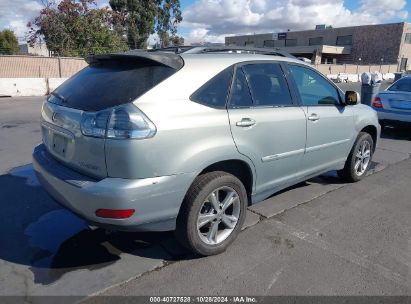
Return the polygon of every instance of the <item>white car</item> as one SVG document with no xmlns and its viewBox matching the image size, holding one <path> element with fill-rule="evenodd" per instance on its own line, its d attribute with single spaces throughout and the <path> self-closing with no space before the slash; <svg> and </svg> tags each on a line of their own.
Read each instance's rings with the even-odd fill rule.
<svg viewBox="0 0 411 304">
<path fill-rule="evenodd" d="M 372 103 L 372 107 L 377 111 L 379 120 L 382 127 L 388 124 L 411 124 L 411 76 L 406 76 L 393 83 L 393 84 L 384 91 L 381 92 L 377 95 Z"/>
</svg>

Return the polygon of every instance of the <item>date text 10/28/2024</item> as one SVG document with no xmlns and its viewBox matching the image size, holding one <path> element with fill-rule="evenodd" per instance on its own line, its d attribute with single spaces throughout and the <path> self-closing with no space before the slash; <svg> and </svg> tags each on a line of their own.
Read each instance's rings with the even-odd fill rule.
<svg viewBox="0 0 411 304">
<path fill-rule="evenodd" d="M 196 297 L 184 296 L 180 297 L 176 296 L 172 296 L 168 297 L 164 296 L 158 297 L 150 297 L 150 303 L 258 303 L 257 298 L 253 297 L 241 296 L 235 296 L 229 297 L 223 296 L 219 297 L 207 296 L 194 296 Z"/>
</svg>

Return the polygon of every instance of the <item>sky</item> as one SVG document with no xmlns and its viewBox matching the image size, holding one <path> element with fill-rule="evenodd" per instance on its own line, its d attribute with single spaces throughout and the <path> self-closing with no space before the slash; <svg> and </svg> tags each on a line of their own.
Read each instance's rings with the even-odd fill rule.
<svg viewBox="0 0 411 304">
<path fill-rule="evenodd" d="M 399 22 L 411 22 L 411 0 L 301 0 L 180 0 L 182 9 L 183 21 L 179 26 L 179 34 L 183 36 L 187 43 L 212 42 L 224 42 L 224 36 L 258 33 L 279 32 L 289 30 L 297 30 L 312 29 L 318 24 L 325 24 L 337 27 L 354 25 Z M 0 0 L 0 30 L 7 28 L 14 30 L 20 41 L 24 41 L 27 30 L 26 23 L 35 16 L 42 7 L 41 0 Z M 108 0 L 97 0 L 98 6 L 108 6 Z"/>
</svg>

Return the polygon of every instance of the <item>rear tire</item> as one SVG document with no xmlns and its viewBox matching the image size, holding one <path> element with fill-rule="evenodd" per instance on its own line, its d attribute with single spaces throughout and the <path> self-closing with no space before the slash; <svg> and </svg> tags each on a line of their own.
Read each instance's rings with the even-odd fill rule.
<svg viewBox="0 0 411 304">
<path fill-rule="evenodd" d="M 340 178 L 347 182 L 357 182 L 364 178 L 370 166 L 374 150 L 374 142 L 370 134 L 365 132 L 360 132 L 354 145 L 346 161 L 345 166 L 342 170 L 337 171 Z"/>
<path fill-rule="evenodd" d="M 240 231 L 245 219 L 247 202 L 247 194 L 244 186 L 239 179 L 232 175 L 221 171 L 216 171 L 203 174 L 196 178 L 187 193 L 185 197 L 177 219 L 176 236 L 180 243 L 189 250 L 201 255 L 206 256 L 218 254 L 225 251 L 230 244 L 234 241 Z"/>
</svg>

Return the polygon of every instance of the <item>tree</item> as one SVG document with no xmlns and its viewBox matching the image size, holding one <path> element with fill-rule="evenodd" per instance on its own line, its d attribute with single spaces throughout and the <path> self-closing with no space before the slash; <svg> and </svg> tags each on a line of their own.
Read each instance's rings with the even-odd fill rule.
<svg viewBox="0 0 411 304">
<path fill-rule="evenodd" d="M 159 1 L 159 6 L 157 19 L 157 23 L 156 29 L 159 36 L 160 40 L 161 47 L 166 47 L 170 45 L 178 46 L 184 44 L 184 39 L 176 35 L 177 33 L 177 25 L 181 22 L 183 18 L 181 13 L 179 0 L 166 0 L 164 1 Z"/>
<path fill-rule="evenodd" d="M 11 30 L 5 29 L 7 30 L 0 31 L 0 54 L 11 55 L 17 54 L 19 51 L 19 47 L 18 40 L 13 31 Z"/>
<path fill-rule="evenodd" d="M 173 41 L 178 42 L 182 42 L 181 37 L 176 36 L 177 30 L 177 26 L 182 20 L 179 0 L 110 0 L 109 3 L 112 9 L 120 15 L 124 20 L 123 25 L 124 31 L 127 36 L 128 43 L 131 48 L 144 48 L 150 34 L 157 32 L 160 39 L 160 43 L 162 47 L 170 45 Z"/>
<path fill-rule="evenodd" d="M 44 8 L 40 12 L 39 16 L 35 17 L 28 25 L 30 34 L 29 41 L 31 45 L 40 40 L 44 39 L 49 50 L 54 52 L 61 56 L 84 56 L 90 54 L 99 54 L 119 51 L 123 51 L 128 49 L 126 40 L 119 29 L 122 19 L 117 13 L 112 11 L 107 8 L 98 9 L 94 0 L 63 0 L 58 4 L 54 0 L 45 2 Z"/>
</svg>

